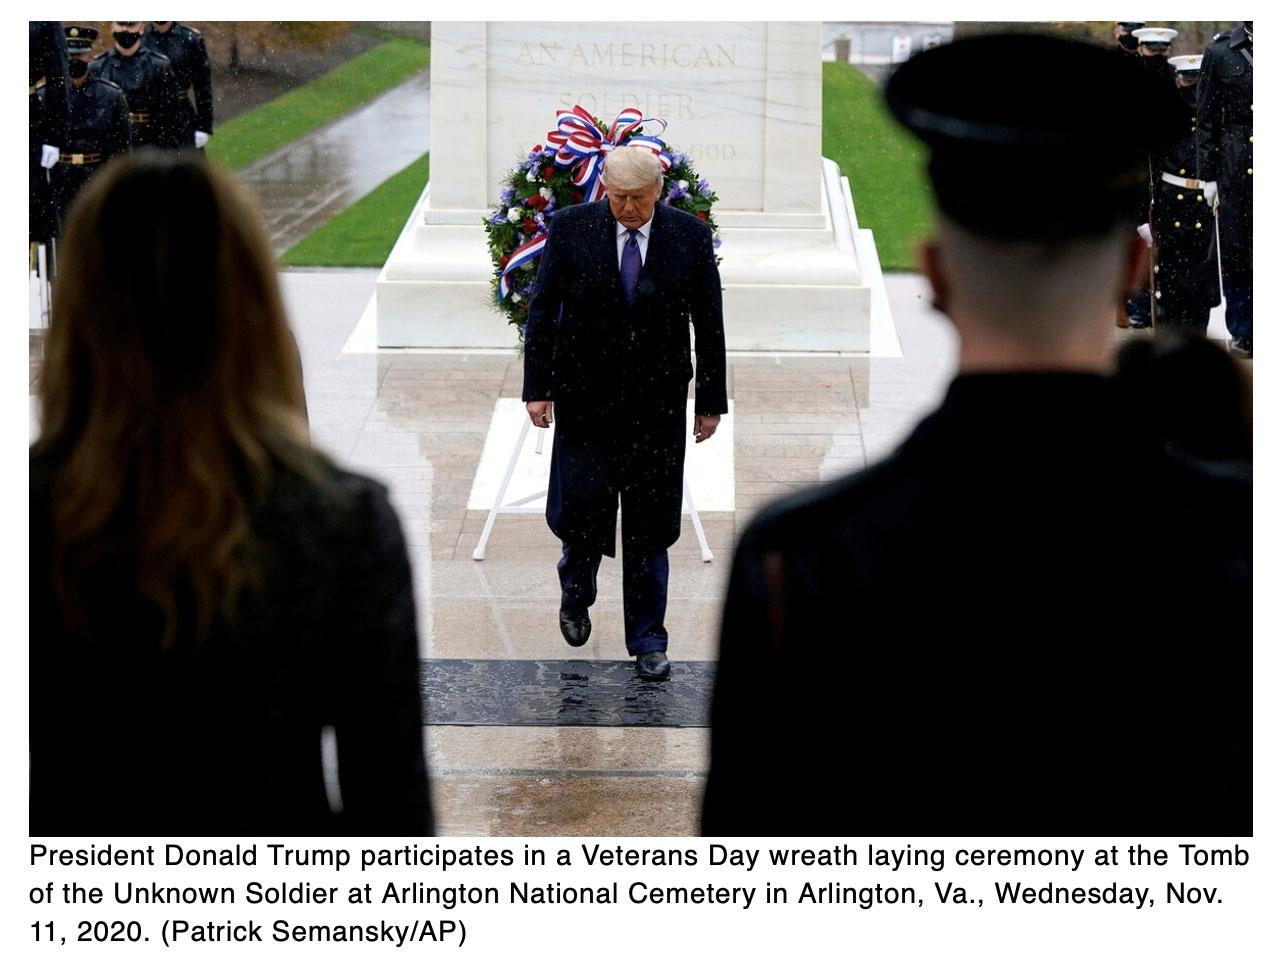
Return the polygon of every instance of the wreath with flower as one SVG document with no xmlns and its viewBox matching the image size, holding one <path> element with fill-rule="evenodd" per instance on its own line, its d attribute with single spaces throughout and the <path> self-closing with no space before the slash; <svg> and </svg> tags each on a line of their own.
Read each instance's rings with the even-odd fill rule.
<svg viewBox="0 0 1284 972">
<path fill-rule="evenodd" d="M 524 339 L 529 299 L 534 290 L 539 261 L 547 236 L 547 220 L 557 210 L 583 202 L 594 202 L 606 195 L 600 176 L 607 153 L 622 146 L 644 147 L 656 153 L 665 176 L 660 203 L 690 213 L 711 227 L 715 250 L 721 243 L 712 210 L 718 195 L 694 169 L 688 156 L 672 149 L 656 135 L 646 135 L 642 128 L 651 121 L 667 127 L 662 119 L 644 118 L 637 109 L 627 108 L 608 126 L 578 105 L 572 110 L 557 111 L 557 128 L 548 133 L 545 144 L 536 144 L 523 160 L 518 161 L 506 177 L 496 207 L 484 220 L 495 277 L 492 303 L 517 329 L 520 339 Z"/>
</svg>

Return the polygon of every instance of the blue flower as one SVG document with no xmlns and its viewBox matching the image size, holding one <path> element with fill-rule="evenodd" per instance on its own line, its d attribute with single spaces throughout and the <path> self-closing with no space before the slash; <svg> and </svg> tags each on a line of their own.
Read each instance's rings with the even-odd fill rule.
<svg viewBox="0 0 1284 972">
<path fill-rule="evenodd" d="M 697 192 L 704 196 L 708 196 L 710 192 L 710 187 L 708 181 L 702 178 L 697 182 Z"/>
<path fill-rule="evenodd" d="M 507 187 L 500 193 L 500 201 L 505 207 L 509 205 L 515 196 L 515 192 L 512 187 Z"/>
<path fill-rule="evenodd" d="M 493 214 L 489 219 L 490 225 L 502 225 L 507 221 L 506 210 L 500 210 Z"/>
<path fill-rule="evenodd" d="M 713 248 L 718 249 L 722 245 L 722 241 L 720 237 L 716 236 L 713 239 Z"/>
</svg>

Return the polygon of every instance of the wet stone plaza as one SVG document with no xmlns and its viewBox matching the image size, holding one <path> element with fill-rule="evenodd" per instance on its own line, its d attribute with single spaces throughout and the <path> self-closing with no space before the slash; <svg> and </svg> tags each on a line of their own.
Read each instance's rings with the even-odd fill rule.
<svg viewBox="0 0 1284 972">
<path fill-rule="evenodd" d="M 690 466 L 707 481 L 690 483 L 712 559 L 706 563 L 687 516 L 671 557 L 667 620 L 673 673 L 668 683 L 642 682 L 625 650 L 620 560 L 603 559 L 591 638 L 581 648 L 569 648 L 558 628 L 560 544 L 538 514 L 501 513 L 496 517 L 482 560 L 474 559 L 498 482 L 485 453 L 506 463 L 520 430 L 502 400 L 520 400 L 523 365 L 514 352 L 381 351 L 363 342 L 360 329 L 376 284 L 374 271 L 300 271 L 281 274 L 289 314 L 301 345 L 313 438 L 330 456 L 386 483 L 400 515 L 415 574 L 426 738 L 438 832 L 449 835 L 684 835 L 696 833 L 707 758 L 708 719 L 724 587 L 736 536 L 762 504 L 794 490 L 858 470 L 886 455 L 942 396 L 954 365 L 955 338 L 948 322 L 932 310 L 924 280 L 913 274 L 886 275 L 895 333 L 872 354 L 822 355 L 730 354 L 727 385 L 734 419 L 700 447 L 688 442 L 688 455 L 719 448 L 716 458 Z M 31 390 L 39 379 L 43 332 L 31 330 Z M 538 491 L 518 476 L 508 494 L 510 503 Z M 1213 334 L 1222 331 L 1220 311 L 1214 314 Z"/>
</svg>

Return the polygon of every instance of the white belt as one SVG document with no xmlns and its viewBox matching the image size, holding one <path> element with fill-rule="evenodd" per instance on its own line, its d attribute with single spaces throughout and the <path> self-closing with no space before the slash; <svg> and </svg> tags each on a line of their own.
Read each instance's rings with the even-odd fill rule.
<svg viewBox="0 0 1284 972">
<path fill-rule="evenodd" d="M 1188 189 L 1203 189 L 1206 183 L 1197 179 L 1192 179 L 1179 176 L 1164 172 L 1160 176 L 1162 181 L 1170 184 Z"/>
</svg>

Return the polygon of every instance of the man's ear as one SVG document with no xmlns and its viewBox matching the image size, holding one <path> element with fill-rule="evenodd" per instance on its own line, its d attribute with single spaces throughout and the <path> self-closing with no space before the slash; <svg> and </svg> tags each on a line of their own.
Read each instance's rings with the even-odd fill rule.
<svg viewBox="0 0 1284 972">
<path fill-rule="evenodd" d="M 948 314 L 950 291 L 949 285 L 945 275 L 939 243 L 935 239 L 921 240 L 917 245 L 917 255 L 920 271 L 927 279 L 932 291 L 931 307 L 940 312 Z"/>
</svg>

